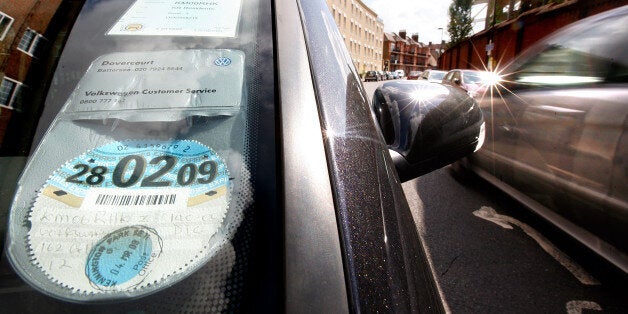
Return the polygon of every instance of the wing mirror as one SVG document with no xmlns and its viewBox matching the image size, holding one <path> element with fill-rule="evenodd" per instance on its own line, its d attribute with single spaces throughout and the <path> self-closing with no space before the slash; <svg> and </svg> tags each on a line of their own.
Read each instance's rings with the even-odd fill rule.
<svg viewBox="0 0 628 314">
<path fill-rule="evenodd" d="M 449 86 L 431 83 L 420 81 L 402 81 L 387 83 L 377 88 L 373 96 L 372 105 L 373 113 L 384 138 L 401 180 L 406 181 L 440 168 L 468 155 L 479 149 L 484 142 L 484 121 L 481 110 L 475 100 L 459 89 Z"/>
<path fill-rule="evenodd" d="M 453 81 L 453 83 L 457 85 L 461 85 L 461 82 L 459 78 L 454 78 Z"/>
</svg>

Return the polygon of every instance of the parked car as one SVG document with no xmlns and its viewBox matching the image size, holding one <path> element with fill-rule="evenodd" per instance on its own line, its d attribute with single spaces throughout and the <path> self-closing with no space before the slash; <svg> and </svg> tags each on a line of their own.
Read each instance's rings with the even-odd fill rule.
<svg viewBox="0 0 628 314">
<path fill-rule="evenodd" d="M 461 110 L 450 105 L 425 120 L 425 129 L 443 130 L 432 143 L 428 137 L 406 146 L 425 145 L 419 155 L 407 154 L 406 168 L 391 158 L 357 72 L 337 30 L 324 0 L 273 0 L 223 1 L 212 10 L 201 10 L 206 1 L 186 1 L 185 6 L 173 7 L 170 2 L 144 1 L 63 0 L 14 11 L 4 41 L 21 45 L 2 46 L 7 62 L 2 63 L 0 190 L 0 243 L 4 244 L 0 265 L 0 306 L 7 313 L 55 313 L 284 312 L 340 313 L 353 312 L 446 312 L 428 259 L 399 180 L 428 170 L 422 158 L 435 150 L 450 160 L 470 150 L 447 139 L 447 134 L 457 137 L 466 124 L 453 123 Z M 169 21 L 163 12 L 186 13 L 186 23 Z M 385 97 L 398 100 L 408 95 L 388 90 Z M 415 118 L 410 125 L 423 128 L 424 124 Z M 466 95 L 458 100 L 469 105 Z"/>
<path fill-rule="evenodd" d="M 380 80 L 386 80 L 387 78 L 387 76 L 385 72 L 383 71 L 377 71 L 380 77 Z"/>
<path fill-rule="evenodd" d="M 380 81 L 380 77 L 377 71 L 367 71 L 365 75 L 365 81 Z"/>
<path fill-rule="evenodd" d="M 472 97 L 483 97 L 488 88 L 494 84 L 498 80 L 498 76 L 496 73 L 485 71 L 470 70 L 462 69 L 449 70 L 442 79 L 442 83 L 461 88 L 467 92 Z"/>
<path fill-rule="evenodd" d="M 418 80 L 421 74 L 421 72 L 419 71 L 410 71 L 407 77 L 407 80 Z"/>
<path fill-rule="evenodd" d="M 628 174 L 627 170 L 628 142 L 628 29 L 628 5 L 574 23 L 537 43 L 502 70 L 503 81 L 494 87 L 493 98 L 485 97 L 480 102 L 486 121 L 486 143 L 481 150 L 457 165 L 467 167 L 497 186 L 622 270 L 628 273 Z"/>
<path fill-rule="evenodd" d="M 426 70 L 421 73 L 421 74 L 420 78 L 428 81 L 431 82 L 441 83 L 443 78 L 447 73 L 446 71 L 432 70 Z"/>
<path fill-rule="evenodd" d="M 395 69 L 395 73 L 397 73 L 399 77 L 400 78 L 404 78 L 405 76 L 405 71 L 400 69 L 396 70 Z"/>
</svg>

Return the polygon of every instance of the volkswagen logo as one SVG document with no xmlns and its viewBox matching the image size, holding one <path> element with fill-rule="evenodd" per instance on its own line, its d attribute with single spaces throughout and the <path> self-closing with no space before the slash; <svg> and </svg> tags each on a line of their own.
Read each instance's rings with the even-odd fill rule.
<svg viewBox="0 0 628 314">
<path fill-rule="evenodd" d="M 217 66 L 226 66 L 230 65 L 232 61 L 230 58 L 224 57 L 220 57 L 215 60 L 214 63 Z"/>
</svg>

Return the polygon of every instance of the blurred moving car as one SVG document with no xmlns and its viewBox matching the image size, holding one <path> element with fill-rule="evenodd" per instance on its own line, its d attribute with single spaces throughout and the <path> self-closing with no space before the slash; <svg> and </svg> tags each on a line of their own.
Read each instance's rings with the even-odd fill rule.
<svg viewBox="0 0 628 314">
<path fill-rule="evenodd" d="M 273 313 L 446 312 L 429 261 L 398 178 L 416 176 L 415 167 L 403 168 L 391 157 L 353 63 L 329 11 L 324 0 L 179 1 L 185 6 L 173 6 L 171 1 L 127 0 L 62 0 L 26 7 L 0 2 L 3 52 L 0 121 L 0 244 L 5 254 L 0 257 L 0 306 L 7 313 L 43 312 L 78 313 L 267 312 Z M 442 135 L 458 133 L 457 107 L 447 106 L 439 113 L 423 119 L 436 138 L 404 139 L 405 148 L 422 152 L 410 159 L 425 172 L 424 159 L 434 149 L 450 158 L 468 150 Z M 185 22 L 168 21 L 163 12 L 187 16 Z M 407 93 L 388 91 L 389 99 L 407 98 Z M 424 124 L 416 115 L 410 125 L 421 130 Z M 139 20 L 145 24 L 128 24 L 127 20 Z"/>
<path fill-rule="evenodd" d="M 622 270 L 628 272 L 628 127 L 628 17 L 628 5 L 571 24 L 536 44 L 502 70 L 503 79 L 492 91 L 493 97 L 484 97 L 480 102 L 487 124 L 486 143 L 480 151 L 458 164 L 469 168 L 514 197 Z M 470 72 L 458 70 L 448 73 L 449 82 L 457 78 Z"/>
<path fill-rule="evenodd" d="M 426 80 L 430 82 L 433 82 L 440 83 L 447 72 L 446 71 L 432 70 L 426 70 L 421 73 L 420 78 Z"/>
<path fill-rule="evenodd" d="M 421 74 L 421 72 L 419 71 L 410 71 L 407 77 L 407 80 L 418 80 Z"/>
<path fill-rule="evenodd" d="M 482 97 L 490 86 L 491 86 L 498 80 L 498 76 L 492 72 L 462 69 L 455 69 L 448 71 L 442 79 L 442 83 L 458 87 L 464 90 L 472 97 Z"/>
</svg>

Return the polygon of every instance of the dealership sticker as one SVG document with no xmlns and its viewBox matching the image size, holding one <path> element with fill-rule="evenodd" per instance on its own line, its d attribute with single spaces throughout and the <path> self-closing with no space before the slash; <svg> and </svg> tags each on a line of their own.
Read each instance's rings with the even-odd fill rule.
<svg viewBox="0 0 628 314">
<path fill-rule="evenodd" d="M 223 160 L 210 148 L 198 142 L 189 140 L 130 140 L 109 143 L 86 152 L 58 168 L 49 178 L 39 193 L 28 216 L 31 227 L 27 237 L 28 247 L 34 264 L 42 269 L 49 279 L 75 293 L 126 293 L 141 292 L 143 287 L 171 284 L 172 278 L 184 278 L 213 255 L 211 240 L 217 233 L 228 210 L 230 194 L 229 172 Z"/>
<path fill-rule="evenodd" d="M 82 119 L 100 119 L 117 118 L 132 122 L 155 121 L 176 121 L 191 115 L 209 116 L 216 115 L 233 115 L 239 111 L 242 97 L 244 58 L 243 52 L 237 50 L 217 49 L 197 49 L 145 52 L 125 52 L 113 53 L 101 56 L 92 63 L 68 100 L 64 109 L 66 113 L 80 113 Z"/>
<path fill-rule="evenodd" d="M 237 25 L 239 18 L 242 0 L 194 0 L 188 1 L 182 0 L 178 1 L 166 0 L 137 0 L 124 14 L 106 34 L 111 35 L 133 35 L 156 36 L 196 36 L 219 37 L 236 37 L 237 31 Z"/>
</svg>

